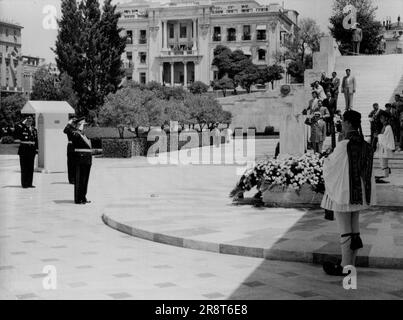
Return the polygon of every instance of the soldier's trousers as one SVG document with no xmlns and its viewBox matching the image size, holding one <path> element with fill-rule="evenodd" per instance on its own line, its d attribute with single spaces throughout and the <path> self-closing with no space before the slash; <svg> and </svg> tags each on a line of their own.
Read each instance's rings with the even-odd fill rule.
<svg viewBox="0 0 403 320">
<path fill-rule="evenodd" d="M 74 202 L 77 203 L 85 202 L 87 201 L 86 197 L 89 178 L 91 166 L 91 164 L 89 164 L 77 163 L 75 167 L 75 174 L 74 195 Z"/>
<path fill-rule="evenodd" d="M 74 152 L 68 152 L 67 154 L 67 158 L 68 176 L 68 180 L 70 184 L 74 184 L 75 182 L 75 175 L 76 167 L 75 163 Z"/>
<path fill-rule="evenodd" d="M 32 186 L 33 181 L 34 165 L 35 153 L 26 154 L 22 155 L 19 156 L 20 160 L 21 176 L 21 185 L 23 188 L 27 188 L 31 186 Z"/>
</svg>

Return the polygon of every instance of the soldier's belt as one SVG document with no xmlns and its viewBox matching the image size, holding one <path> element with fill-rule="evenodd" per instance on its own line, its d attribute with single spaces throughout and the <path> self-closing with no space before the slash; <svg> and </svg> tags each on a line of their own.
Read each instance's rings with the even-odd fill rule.
<svg viewBox="0 0 403 320">
<path fill-rule="evenodd" d="M 19 143 L 24 144 L 34 145 L 35 143 L 36 142 L 26 141 L 22 141 Z"/>
<path fill-rule="evenodd" d="M 92 150 L 90 149 L 76 149 L 73 151 L 78 152 L 92 152 Z"/>
<path fill-rule="evenodd" d="M 72 144 L 72 141 L 68 141 L 68 144 Z"/>
</svg>

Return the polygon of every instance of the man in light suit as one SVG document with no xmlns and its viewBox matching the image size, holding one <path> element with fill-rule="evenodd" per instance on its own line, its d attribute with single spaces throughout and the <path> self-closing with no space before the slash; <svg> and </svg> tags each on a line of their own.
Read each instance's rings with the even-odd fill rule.
<svg viewBox="0 0 403 320">
<path fill-rule="evenodd" d="M 353 96 L 356 91 L 356 82 L 355 77 L 351 75 L 351 71 L 350 69 L 346 69 L 346 76 L 343 77 L 342 84 L 342 88 L 341 92 L 344 93 L 346 106 L 346 110 L 348 110 L 352 108 L 353 104 Z"/>
<path fill-rule="evenodd" d="M 358 55 L 360 51 L 360 44 L 363 38 L 362 29 L 358 27 L 360 25 L 357 23 L 356 22 L 352 28 L 352 35 L 353 53 L 357 55 Z"/>
</svg>

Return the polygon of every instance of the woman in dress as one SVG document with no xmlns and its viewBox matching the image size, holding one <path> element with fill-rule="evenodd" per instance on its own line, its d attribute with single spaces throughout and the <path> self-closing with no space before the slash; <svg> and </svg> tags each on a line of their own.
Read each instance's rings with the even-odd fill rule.
<svg viewBox="0 0 403 320">
<path fill-rule="evenodd" d="M 376 203 L 375 185 L 375 181 L 372 170 L 373 162 L 373 151 L 371 145 L 364 140 L 361 128 L 361 114 L 353 110 L 349 110 L 344 113 L 342 125 L 344 140 L 340 141 L 332 153 L 324 160 L 323 171 L 323 175 L 325 183 L 325 193 L 321 205 L 322 208 L 333 211 L 337 221 L 340 234 L 340 240 L 342 256 L 342 260 L 336 263 L 328 261 L 324 263 L 323 268 L 326 274 L 343 276 L 343 268 L 349 264 L 354 266 L 358 250 L 363 247 L 359 229 L 359 212 Z"/>
<path fill-rule="evenodd" d="M 385 111 L 381 110 L 379 115 L 381 124 L 382 123 L 383 127 L 381 132 L 378 136 L 378 153 L 380 161 L 380 165 L 383 172 L 385 178 L 388 177 L 392 170 L 388 167 L 388 158 L 392 157 L 392 153 L 395 149 L 395 140 L 392 127 L 390 123 L 391 118 L 389 113 Z"/>
</svg>

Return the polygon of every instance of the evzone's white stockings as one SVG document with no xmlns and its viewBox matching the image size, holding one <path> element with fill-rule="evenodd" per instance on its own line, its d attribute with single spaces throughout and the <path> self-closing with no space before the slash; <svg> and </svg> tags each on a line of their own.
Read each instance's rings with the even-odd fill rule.
<svg viewBox="0 0 403 320">
<path fill-rule="evenodd" d="M 341 266 L 355 265 L 356 258 L 358 250 L 352 250 L 350 247 L 353 236 L 350 234 L 359 234 L 359 212 L 334 212 L 336 220 L 338 223 L 340 235 L 340 239 L 342 258 Z"/>
<path fill-rule="evenodd" d="M 386 178 L 389 177 L 389 171 L 388 162 L 388 158 L 380 158 L 380 165 L 382 170 L 384 174 L 385 179 Z"/>
</svg>

